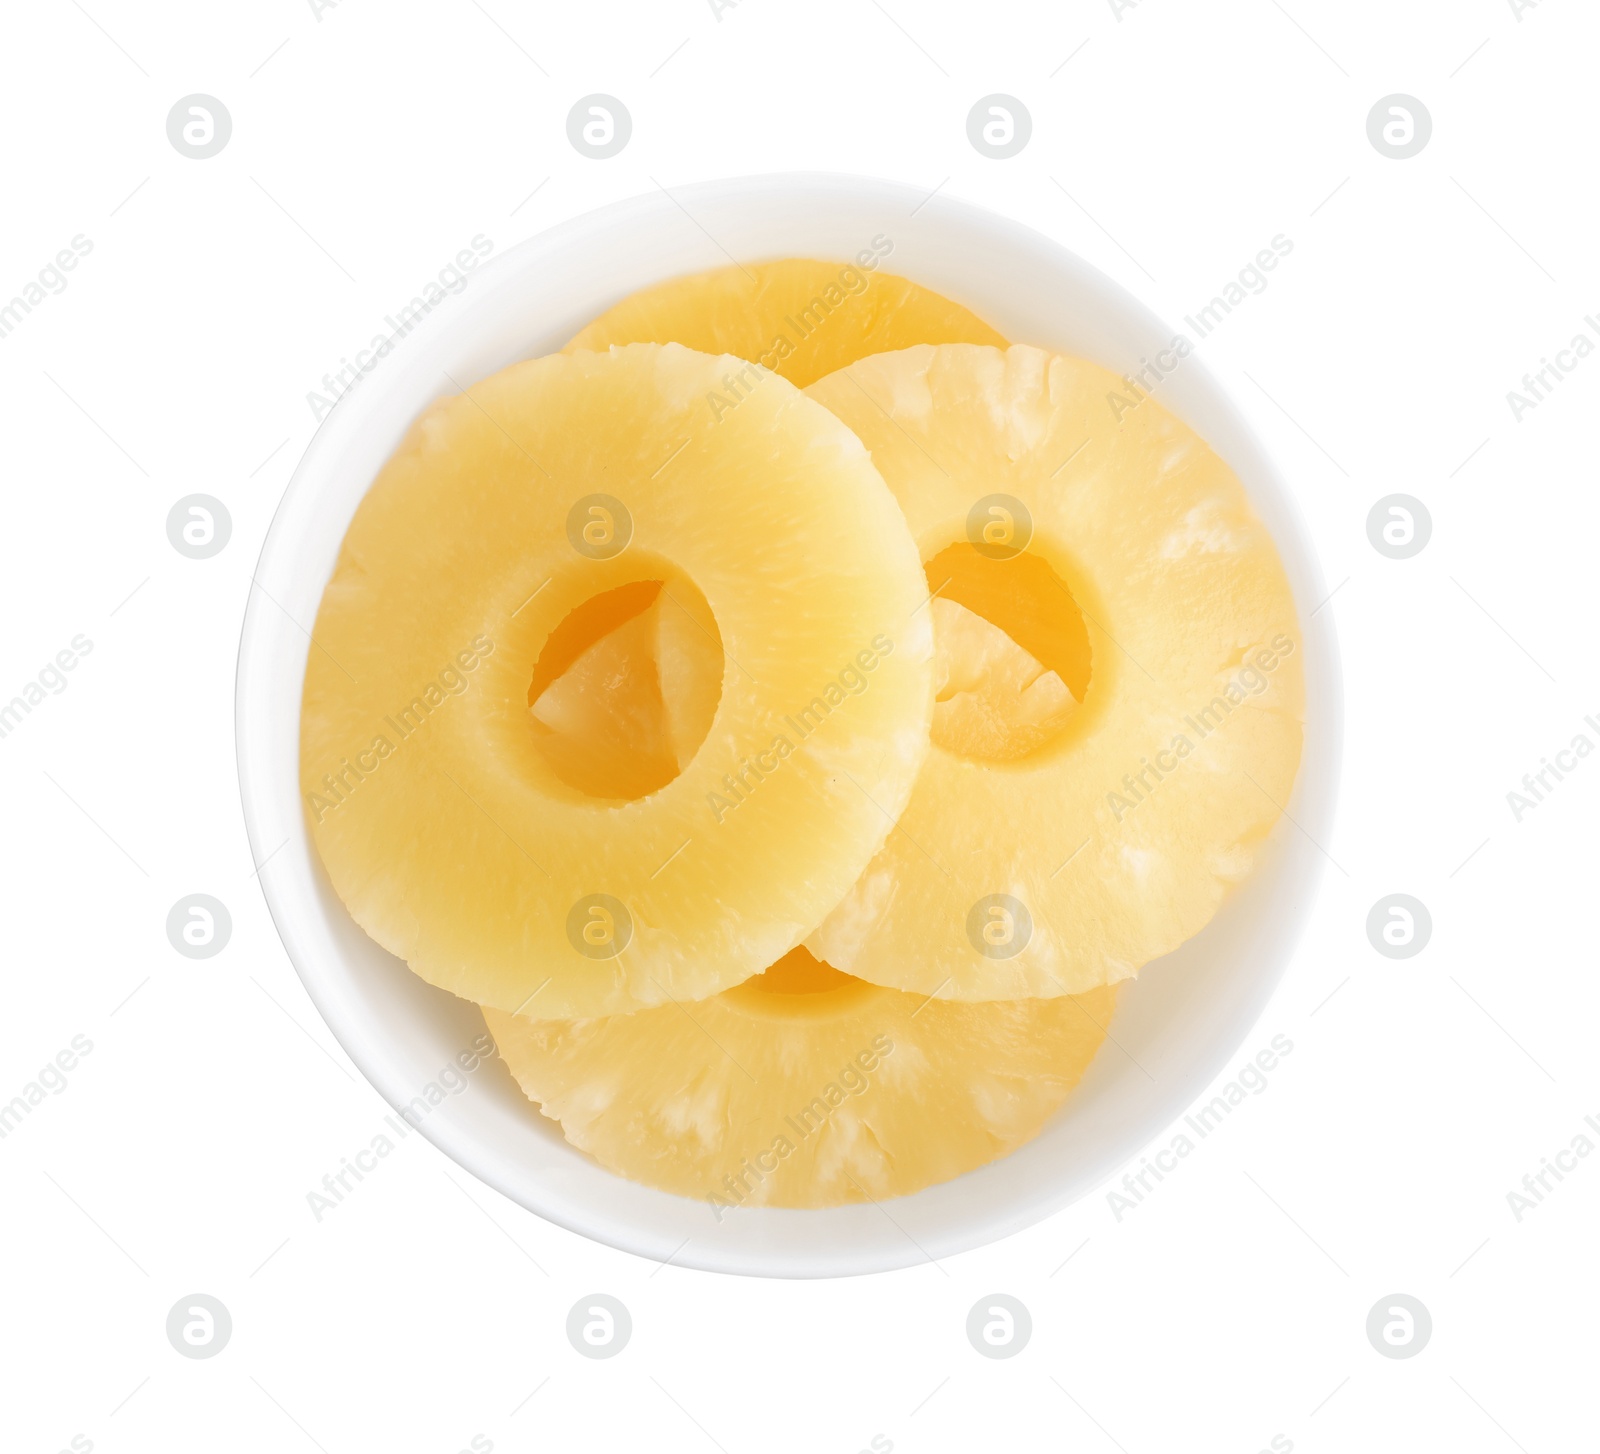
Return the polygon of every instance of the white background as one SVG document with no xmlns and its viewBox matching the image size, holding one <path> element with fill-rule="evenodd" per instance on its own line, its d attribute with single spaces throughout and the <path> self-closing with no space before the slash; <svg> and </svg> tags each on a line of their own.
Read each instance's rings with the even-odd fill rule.
<svg viewBox="0 0 1600 1454">
<path fill-rule="evenodd" d="M 313 1450 L 607 1449 L 838 1450 L 1180 1450 L 1572 1450 L 1592 1441 L 1600 1155 L 1586 1160 L 1518 1223 L 1506 1195 L 1600 1114 L 1592 919 L 1597 756 L 1517 823 L 1505 795 L 1600 713 L 1594 634 L 1594 357 L 1517 423 L 1505 395 L 1599 313 L 1593 88 L 1600 19 L 1575 0 L 1332 1 L 926 5 L 907 0 L 743 0 L 716 16 L 705 0 L 548 7 L 520 0 L 221 4 L 51 0 L 7 12 L 1 302 L 81 232 L 94 250 L 0 345 L 6 515 L 0 538 L 0 699 L 9 699 L 79 632 L 94 650 L 0 746 L 6 995 L 0 1022 L 0 1102 L 80 1034 L 95 1048 L 0 1146 L 0 1441 L 7 1450 Z M 1005 1244 L 894 1275 L 796 1285 L 659 1268 L 542 1224 L 412 1138 L 320 1225 L 305 1195 L 372 1135 L 385 1107 L 333 1043 L 299 986 L 264 908 L 240 822 L 232 738 L 233 659 L 252 566 L 279 496 L 315 425 L 305 397 L 478 232 L 496 251 L 604 201 L 694 180 L 805 167 L 893 177 L 980 203 L 1041 229 L 1102 267 L 1177 325 L 1281 232 L 1294 252 L 1200 348 L 1284 466 L 1321 554 L 1341 639 L 1349 705 L 1341 813 L 1304 946 L 1240 1060 L 1284 1033 L 1295 1045 L 1268 1085 L 1120 1222 L 1101 1192 Z M 633 1343 L 607 1363 L 579 1358 L 563 1333 L 568 1307 L 602 1290 L 632 1309 Z M 181 959 L 166 941 L 167 909 L 192 891 L 216 895 L 233 913 L 233 940 L 214 960 Z M 1003 1290 L 1032 1309 L 1033 1342 L 1008 1362 L 979 1358 L 963 1331 L 974 1300 Z M 1367 909 L 1395 890 L 1429 905 L 1434 937 L 1414 960 L 1382 959 L 1365 937 Z M 228 1305 L 233 1339 L 213 1360 L 180 1359 L 164 1336 L 168 1308 L 198 1290 Z M 186 560 L 166 540 L 168 508 L 195 491 L 226 501 L 235 536 L 213 560 Z M 1023 99 L 1035 132 L 1014 160 L 988 161 L 966 141 L 967 110 L 991 91 Z M 1394 491 L 1426 501 L 1435 534 L 1415 559 L 1388 561 L 1367 542 L 1367 510 Z M 597 90 L 625 101 L 635 133 L 613 160 L 580 157 L 565 137 L 571 103 Z M 1421 97 L 1435 121 L 1430 146 L 1397 163 L 1368 144 L 1367 111 L 1393 91 Z M 1395 1291 L 1422 1299 L 1435 1331 L 1417 1358 L 1380 1358 L 1364 1334 L 1368 1308 Z M 221 97 L 235 124 L 226 150 L 195 162 L 167 142 L 166 113 L 192 91 Z"/>
</svg>

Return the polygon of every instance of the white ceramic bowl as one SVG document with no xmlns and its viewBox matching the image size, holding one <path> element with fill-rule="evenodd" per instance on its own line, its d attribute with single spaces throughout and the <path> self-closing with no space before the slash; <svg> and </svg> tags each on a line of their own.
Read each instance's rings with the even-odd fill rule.
<svg viewBox="0 0 1600 1454">
<path fill-rule="evenodd" d="M 1012 339 L 1083 356 L 1123 373 L 1170 343 L 1174 333 L 1109 279 L 1040 234 L 968 205 L 876 179 L 787 174 L 716 182 L 631 199 L 572 220 L 487 262 L 462 294 L 439 307 L 325 419 L 288 487 L 264 545 L 244 622 L 237 674 L 237 743 L 244 816 L 269 907 L 293 964 L 336 1038 L 391 1106 L 406 1105 L 485 1029 L 476 1007 L 420 981 L 357 928 L 328 884 L 307 830 L 298 795 L 298 715 L 311 626 L 347 524 L 378 469 L 423 407 L 516 361 L 557 350 L 582 326 L 631 291 L 672 276 L 741 261 L 800 255 L 849 259 L 881 233 L 894 243 L 882 265 L 963 303 Z M 973 1248 L 1027 1226 L 1090 1191 L 1174 1120 L 1239 1050 L 1287 964 L 1316 889 L 1334 807 L 1342 725 L 1340 674 L 1329 613 L 1310 614 L 1325 594 L 1317 563 L 1288 492 L 1247 425 L 1195 356 L 1162 383 L 1161 401 L 1195 427 L 1235 469 L 1276 540 L 1294 589 L 1302 626 L 1308 703 L 1304 757 L 1291 809 L 1299 829 L 1281 820 L 1259 871 L 1203 933 L 1145 971 L 1123 994 L 1109 1041 L 1078 1090 L 1043 1134 L 1011 1157 L 893 1203 L 822 1210 L 739 1209 L 716 1220 L 707 1205 L 618 1179 L 567 1144 L 493 1060 L 420 1122 L 419 1129 L 450 1157 L 513 1200 L 559 1225 L 642 1256 L 716 1271 L 799 1277 L 879 1272 Z"/>
</svg>

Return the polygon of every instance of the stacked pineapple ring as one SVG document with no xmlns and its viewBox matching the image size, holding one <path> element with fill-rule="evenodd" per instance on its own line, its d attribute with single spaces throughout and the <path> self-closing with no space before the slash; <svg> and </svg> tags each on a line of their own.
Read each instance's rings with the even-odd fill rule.
<svg viewBox="0 0 1600 1454">
<path fill-rule="evenodd" d="M 833 415 L 778 379 L 719 420 L 703 404 L 734 360 L 656 344 L 525 361 L 428 410 L 378 476 L 351 523 L 317 617 L 302 710 L 302 763 L 320 856 L 346 905 L 370 935 L 432 983 L 505 1011 L 578 1018 L 706 997 L 754 975 L 790 949 L 848 890 L 905 804 L 926 749 L 933 652 L 920 567 L 903 516 L 858 440 Z M 651 795 L 618 802 L 576 788 L 542 750 L 528 698 L 550 639 L 574 607 L 655 580 L 689 634 L 718 632 L 726 661 L 709 738 L 680 775 Z M 829 687 L 842 699 L 801 740 L 782 721 Z M 782 543 L 760 557 L 726 549 L 727 538 Z M 870 690 L 843 692 L 840 674 L 870 682 Z"/>
<path fill-rule="evenodd" d="M 302 775 L 311 830 L 335 888 L 359 924 L 427 980 L 480 1002 L 510 1071 L 571 1141 L 620 1174 L 724 1208 L 747 1205 L 820 1206 L 908 1193 L 980 1166 L 1038 1134 L 1107 1039 L 1118 982 L 1200 930 L 1243 876 L 1288 796 L 1299 760 L 1302 696 L 1295 607 L 1270 540 L 1226 466 L 1188 428 L 1093 365 L 1006 342 L 961 306 L 883 272 L 864 255 L 851 265 L 792 260 L 683 278 L 626 299 L 553 357 L 514 366 L 427 413 L 379 476 L 354 519 L 316 620 L 302 711 Z"/>
</svg>

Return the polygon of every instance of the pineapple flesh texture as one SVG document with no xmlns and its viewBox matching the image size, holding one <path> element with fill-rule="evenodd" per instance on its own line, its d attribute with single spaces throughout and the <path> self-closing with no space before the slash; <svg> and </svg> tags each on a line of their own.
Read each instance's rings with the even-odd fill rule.
<svg viewBox="0 0 1600 1454">
<path fill-rule="evenodd" d="M 565 781 L 597 797 L 640 798 L 666 785 L 681 770 L 667 720 L 656 656 L 659 601 L 589 646 L 563 674 L 542 690 L 529 708 L 540 734 L 537 742 L 547 759 Z"/>
<path fill-rule="evenodd" d="M 1302 745 L 1304 700 L 1301 635 L 1291 590 L 1271 539 L 1230 468 L 1190 429 L 1150 398 L 1131 405 L 1124 382 L 1101 367 L 1034 348 L 918 347 L 863 360 L 807 390 L 859 434 L 900 503 L 929 568 L 954 546 L 967 552 L 974 504 L 997 494 L 1023 503 L 1033 520 L 1026 551 L 992 570 L 1016 569 L 1022 624 L 1012 636 L 1039 636 L 1032 653 L 1043 660 L 1060 625 L 1041 632 L 1035 576 L 1047 574 L 1057 603 L 1074 599 L 1086 626 L 1087 657 L 1068 641 L 1058 655 L 1065 684 L 1092 662 L 1080 704 L 1062 716 L 1056 736 L 1015 761 L 996 761 L 936 740 L 896 833 L 806 946 L 848 973 L 897 989 L 967 1001 L 1072 994 L 1124 979 L 1201 930 L 1251 869 L 1294 784 Z M 982 927 L 989 895 L 1020 901 L 1031 927 L 1009 908 L 1004 955 L 991 953 Z M 997 596 L 983 611 L 1004 627 L 1006 603 Z"/>
<path fill-rule="evenodd" d="M 625 799 L 647 796 L 684 771 L 708 733 L 719 699 L 725 656 L 710 613 L 688 583 L 640 581 L 588 601 L 557 628 L 535 668 L 528 696 L 539 748 L 564 780 L 595 796 Z"/>
<path fill-rule="evenodd" d="M 692 1017 L 673 1006 L 575 1022 L 538 1021 L 485 1009 L 485 1019 L 515 1080 L 571 1142 L 616 1173 L 662 1190 L 709 1202 L 719 1218 L 740 1205 L 813 1208 L 907 1195 L 1003 1157 L 1037 1135 L 1078 1083 L 1106 1037 L 1118 990 L 1105 986 L 1082 996 L 988 1004 L 932 1000 L 852 979 L 797 949 L 759 976 L 693 1007 Z"/>
<path fill-rule="evenodd" d="M 997 760 L 1026 756 L 1059 733 L 1079 704 L 1056 671 L 1047 668 L 996 625 L 957 602 L 937 598 L 931 603 L 936 645 L 936 699 L 931 740 L 956 753 Z"/>
<path fill-rule="evenodd" d="M 876 257 L 869 266 L 812 259 L 789 259 L 722 268 L 669 280 L 631 294 L 582 330 L 567 349 L 595 349 L 637 342 L 675 342 L 711 354 L 733 354 L 802 387 L 867 355 L 923 344 L 966 342 L 1004 347 L 1007 340 L 966 308 L 902 277 L 876 271 Z M 733 407 L 760 376 L 733 370 L 717 390 L 723 407 Z"/>
<path fill-rule="evenodd" d="M 429 409 L 380 473 L 355 514 L 318 612 L 302 696 L 301 779 L 310 829 L 333 886 L 359 925 L 427 981 L 494 1008 L 552 1017 L 596 1016 L 714 995 L 765 969 L 811 931 L 867 865 L 905 803 L 928 744 L 934 679 L 925 580 L 903 516 L 858 440 L 824 409 L 778 378 L 719 420 L 705 401 L 731 363 L 669 343 L 522 362 Z M 548 638 L 579 603 L 640 582 L 689 582 L 706 602 L 725 664 L 702 742 L 682 772 L 642 799 L 597 796 L 564 780 L 541 749 L 533 677 Z M 602 559 L 579 552 L 570 533 L 573 508 L 598 493 L 622 502 L 632 526 L 628 548 Z M 655 730 L 650 751 L 660 758 L 706 726 L 703 699 L 689 725 Z M 657 653 L 670 678 L 696 650 L 681 631 L 663 648 L 659 613 Z M 626 920 L 605 906 L 607 931 L 591 939 L 594 895 L 622 904 Z M 819 699 L 803 733 L 787 721 Z"/>
</svg>

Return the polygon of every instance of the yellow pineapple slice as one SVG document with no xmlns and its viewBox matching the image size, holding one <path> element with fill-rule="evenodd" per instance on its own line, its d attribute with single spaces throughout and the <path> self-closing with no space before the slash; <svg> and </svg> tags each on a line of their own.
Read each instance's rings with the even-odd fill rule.
<svg viewBox="0 0 1600 1454">
<path fill-rule="evenodd" d="M 428 981 L 499 1009 L 560 1017 L 602 1015 L 716 994 L 770 965 L 816 925 L 868 862 L 904 804 L 926 748 L 932 705 L 932 645 L 923 575 L 902 515 L 857 439 L 825 410 L 779 379 L 717 421 L 704 400 L 730 362 L 669 344 L 560 355 L 519 364 L 428 410 L 380 473 L 352 520 L 315 623 L 302 705 L 301 776 L 310 828 L 335 889 L 363 929 Z M 595 642 L 595 619 L 621 627 L 655 597 L 704 615 L 727 662 L 708 735 L 682 773 L 643 798 L 601 797 L 565 781 L 542 749 L 536 712 Z M 565 706 L 590 695 L 604 660 L 582 667 Z"/>
<path fill-rule="evenodd" d="M 713 623 L 704 619 L 674 591 L 661 598 L 655 606 L 653 653 L 665 722 L 665 730 L 680 771 L 687 767 L 709 731 L 720 695 L 725 657 Z"/>
<path fill-rule="evenodd" d="M 597 797 L 641 797 L 666 784 L 686 766 L 709 731 L 719 697 L 725 658 L 714 619 L 699 592 L 681 581 L 664 591 L 662 582 L 643 580 L 605 592 L 580 605 L 552 632 L 536 665 L 528 693 L 539 748 L 564 780 Z"/>
<path fill-rule="evenodd" d="M 904 278 L 876 271 L 893 242 L 881 235 L 851 263 L 796 258 L 727 267 L 668 280 L 630 295 L 583 329 L 567 349 L 596 349 L 636 342 L 676 342 L 711 354 L 729 353 L 774 372 L 801 387 L 864 356 L 921 344 L 962 342 L 1004 346 L 1007 340 L 964 307 Z M 755 370 L 733 370 L 713 390 L 718 408 L 733 408 L 760 376 Z"/>
<path fill-rule="evenodd" d="M 567 1138 L 612 1171 L 663 1190 L 708 1201 L 719 1219 L 738 1206 L 822 1207 L 906 1195 L 1001 1158 L 1036 1135 L 1082 1077 L 1106 1036 L 1117 990 L 1103 987 L 1078 997 L 977 1004 L 926 999 L 845 976 L 797 948 L 764 973 L 702 1003 L 573 1022 L 539 1021 L 486 1009 L 484 1017 L 512 1074 L 545 1115 L 559 1122 Z"/>
<path fill-rule="evenodd" d="M 1057 672 L 1048 669 L 992 622 L 952 600 L 935 599 L 932 603 L 936 648 L 936 699 L 931 740 L 958 754 L 996 759 L 1025 756 L 1058 734 L 1078 704 Z"/>
<path fill-rule="evenodd" d="M 1101 367 L 1033 348 L 919 347 L 863 360 L 807 389 L 861 436 L 905 512 L 938 599 L 952 597 L 1004 630 L 1081 700 L 1017 753 L 936 739 L 904 815 L 858 884 L 806 943 L 818 956 L 856 976 L 903 990 L 969 1000 L 1072 994 L 1126 978 L 1199 931 L 1250 869 L 1292 789 L 1301 750 L 1304 699 L 1299 627 L 1290 588 L 1271 539 L 1232 472 L 1191 429 Z"/>
<path fill-rule="evenodd" d="M 640 798 L 666 785 L 679 773 L 677 753 L 668 728 L 656 658 L 659 605 L 653 602 L 645 611 L 591 644 L 563 674 L 543 689 L 529 708 L 537 728 L 543 728 L 537 740 L 542 753 L 566 782 L 598 797 Z"/>
</svg>

